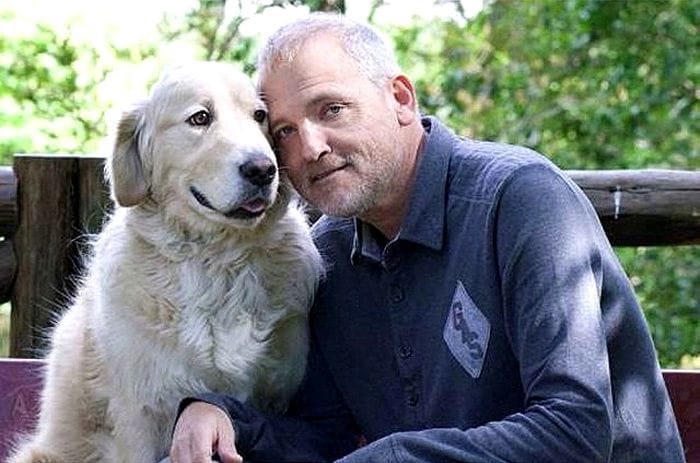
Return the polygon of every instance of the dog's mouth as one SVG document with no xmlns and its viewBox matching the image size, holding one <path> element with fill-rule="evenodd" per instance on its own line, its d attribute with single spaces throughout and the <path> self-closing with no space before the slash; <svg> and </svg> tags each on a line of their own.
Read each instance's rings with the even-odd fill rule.
<svg viewBox="0 0 700 463">
<path fill-rule="evenodd" d="M 219 213 L 228 218 L 241 219 L 251 219 L 256 218 L 264 214 L 268 206 L 268 201 L 261 198 L 255 198 L 245 201 L 228 211 L 221 211 L 214 207 L 202 192 L 193 186 L 190 186 L 190 192 L 199 204 L 209 209 Z"/>
<path fill-rule="evenodd" d="M 252 219 L 261 216 L 267 209 L 267 202 L 261 199 L 253 199 L 253 200 L 246 202 L 223 214 L 228 218 L 247 219 Z"/>
</svg>

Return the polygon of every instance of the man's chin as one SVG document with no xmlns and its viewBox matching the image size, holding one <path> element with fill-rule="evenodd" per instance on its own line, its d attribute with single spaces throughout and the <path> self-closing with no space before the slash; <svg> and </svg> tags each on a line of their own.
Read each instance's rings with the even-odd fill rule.
<svg viewBox="0 0 700 463">
<path fill-rule="evenodd" d="M 345 218 L 350 218 L 362 215 L 366 209 L 361 203 L 353 198 L 335 198 L 330 195 L 326 195 L 323 197 L 307 198 L 307 201 L 313 205 L 324 214 L 329 216 Z"/>
<path fill-rule="evenodd" d="M 317 207 L 324 215 L 341 218 L 351 218 L 360 215 L 360 214 L 348 209 L 344 208 L 332 207 Z"/>
</svg>

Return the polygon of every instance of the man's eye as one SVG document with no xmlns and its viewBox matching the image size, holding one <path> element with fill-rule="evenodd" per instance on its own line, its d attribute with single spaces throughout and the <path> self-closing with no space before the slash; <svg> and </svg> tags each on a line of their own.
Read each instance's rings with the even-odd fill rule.
<svg viewBox="0 0 700 463">
<path fill-rule="evenodd" d="M 276 141 L 281 141 L 293 134 L 294 130 L 292 127 L 282 127 L 274 132 L 274 137 Z"/>
<path fill-rule="evenodd" d="M 343 106 L 339 104 L 331 104 L 326 108 L 325 112 L 327 116 L 335 116 L 339 114 L 342 110 Z"/>
<path fill-rule="evenodd" d="M 205 110 L 201 110 L 190 116 L 187 120 L 188 123 L 193 126 L 208 126 L 211 121 L 211 116 L 209 112 Z"/>
<path fill-rule="evenodd" d="M 253 116 L 255 121 L 259 123 L 263 123 L 266 119 L 267 115 L 266 111 L 262 109 L 258 109 L 254 111 L 254 115 Z"/>
</svg>

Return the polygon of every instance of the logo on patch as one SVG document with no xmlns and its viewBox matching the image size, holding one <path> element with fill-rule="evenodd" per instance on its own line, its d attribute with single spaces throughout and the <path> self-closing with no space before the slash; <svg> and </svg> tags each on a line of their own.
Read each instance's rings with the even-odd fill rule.
<svg viewBox="0 0 700 463">
<path fill-rule="evenodd" d="M 449 349 L 455 358 L 466 371 L 474 378 L 478 378 L 483 366 L 490 334 L 490 325 L 487 319 L 476 306 L 467 293 L 462 283 L 458 280 L 443 332 L 443 338 Z"/>
</svg>

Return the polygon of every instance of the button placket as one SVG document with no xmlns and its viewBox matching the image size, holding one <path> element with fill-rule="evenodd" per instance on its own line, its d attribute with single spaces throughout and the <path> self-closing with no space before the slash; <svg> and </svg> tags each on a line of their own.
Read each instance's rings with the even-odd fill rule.
<svg viewBox="0 0 700 463">
<path fill-rule="evenodd" d="M 399 349 L 399 357 L 405 360 L 409 358 L 413 355 L 413 350 L 411 346 L 407 344 L 402 344 Z"/>
<path fill-rule="evenodd" d="M 398 243 L 389 243 L 382 253 L 382 265 L 386 271 L 392 273 L 396 271 L 399 267 L 400 263 L 400 258 L 397 249 Z"/>
<path fill-rule="evenodd" d="M 402 287 L 399 283 L 392 283 L 389 287 L 389 299 L 392 303 L 397 304 L 403 302 L 405 298 L 405 292 Z"/>
<path fill-rule="evenodd" d="M 385 271 L 385 298 L 392 325 L 393 344 L 398 368 L 402 379 L 404 392 L 403 399 L 405 406 L 404 410 L 406 423 L 416 424 L 419 420 L 420 384 L 417 361 L 410 335 L 412 330 L 411 323 L 412 318 L 409 294 L 410 286 L 400 265 L 401 259 L 398 253 L 397 243 L 390 243 L 385 249 L 382 256 L 382 265 Z"/>
</svg>

